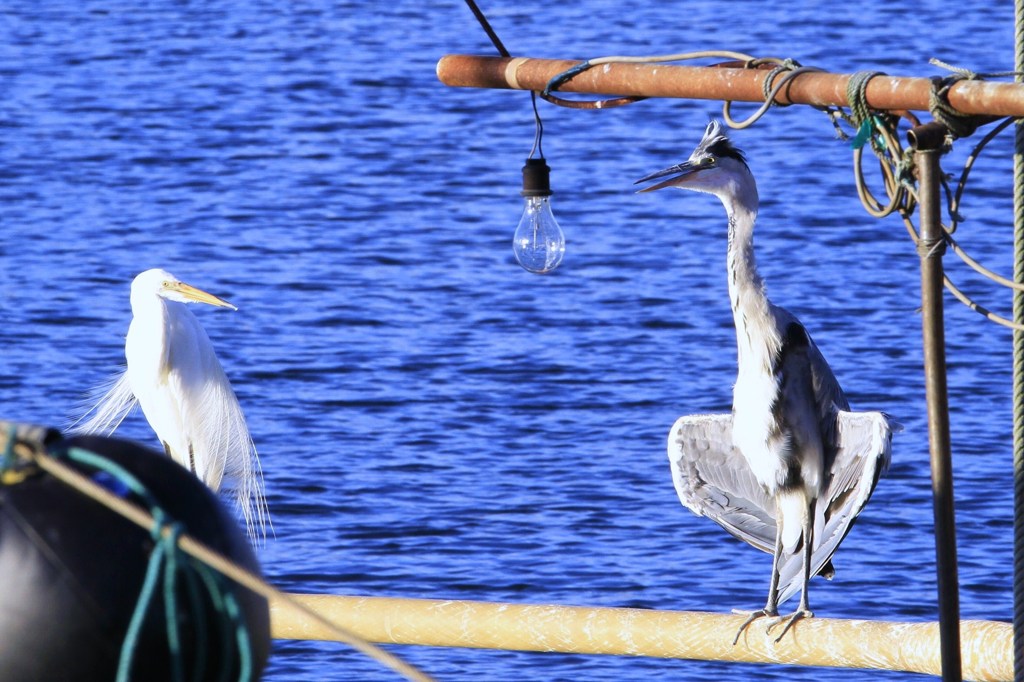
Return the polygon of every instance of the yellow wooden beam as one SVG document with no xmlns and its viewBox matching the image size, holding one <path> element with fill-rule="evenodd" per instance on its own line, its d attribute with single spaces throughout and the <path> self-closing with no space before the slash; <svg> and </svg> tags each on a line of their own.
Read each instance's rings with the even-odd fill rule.
<svg viewBox="0 0 1024 682">
<path fill-rule="evenodd" d="M 369 641 L 383 643 L 570 653 L 623 655 L 759 663 L 895 670 L 937 675 L 941 673 L 938 624 L 814 618 L 798 622 L 777 645 L 766 629 L 767 621 L 754 621 L 734 647 L 731 641 L 746 616 L 695 612 L 660 611 L 639 609 L 516 604 L 470 601 L 290 594 L 296 600 L 337 625 Z M 964 680 L 1007 681 L 1013 679 L 1012 628 L 1008 623 L 985 621 L 961 621 L 961 634 Z M 284 603 L 271 600 L 272 636 L 279 639 L 334 640 L 333 632 Z"/>
</svg>

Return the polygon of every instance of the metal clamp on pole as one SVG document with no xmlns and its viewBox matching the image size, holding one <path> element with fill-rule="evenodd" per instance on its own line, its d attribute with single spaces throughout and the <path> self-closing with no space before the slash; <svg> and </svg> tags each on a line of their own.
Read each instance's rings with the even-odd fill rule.
<svg viewBox="0 0 1024 682">
<path fill-rule="evenodd" d="M 947 130 L 940 123 L 931 123 L 913 128 L 908 134 L 908 140 L 914 150 L 917 170 L 920 211 L 920 238 L 918 246 L 921 265 L 923 341 L 935 531 L 942 678 L 944 682 L 958 682 L 962 679 L 959 624 L 959 599 L 951 450 L 946 373 L 943 300 L 943 270 L 942 257 L 945 251 L 945 237 L 941 222 L 941 171 L 939 160 L 946 147 Z"/>
</svg>

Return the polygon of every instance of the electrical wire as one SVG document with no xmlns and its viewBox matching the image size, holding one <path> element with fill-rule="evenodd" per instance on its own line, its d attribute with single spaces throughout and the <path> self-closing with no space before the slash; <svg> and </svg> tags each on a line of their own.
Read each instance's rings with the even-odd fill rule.
<svg viewBox="0 0 1024 682">
<path fill-rule="evenodd" d="M 505 58 L 511 58 L 510 54 L 487 19 L 474 0 L 465 0 L 467 5 L 501 56 Z M 538 152 L 539 158 L 544 159 L 542 146 L 543 130 L 543 123 L 537 105 L 537 93 L 531 91 L 530 93 L 535 123 L 535 133 L 533 145 L 528 158 L 533 158 L 534 154 Z"/>
<path fill-rule="evenodd" d="M 919 237 L 911 219 L 917 203 L 914 181 L 913 156 L 905 151 L 898 135 L 899 120 L 904 119 L 914 126 L 920 125 L 918 119 L 910 112 L 887 113 L 870 110 L 866 96 L 867 82 L 880 72 L 865 71 L 853 74 L 846 90 L 851 111 L 849 115 L 840 107 L 815 107 L 829 115 L 839 138 L 850 140 L 839 124 L 842 120 L 857 131 L 852 141 L 855 186 L 861 203 L 870 216 L 881 218 L 896 213 L 900 215 L 916 247 Z M 806 73 L 822 71 L 815 67 L 806 67 L 791 59 L 760 58 L 734 51 L 707 50 L 652 56 L 610 56 L 587 59 L 551 79 L 539 96 L 558 106 L 580 109 L 605 109 L 641 101 L 645 97 L 625 97 L 587 101 L 567 100 L 551 94 L 580 74 L 596 66 L 614 63 L 659 63 L 714 58 L 740 62 L 744 68 L 772 67 L 763 84 L 765 102 L 754 112 L 739 122 L 732 117 L 730 100 L 723 103 L 723 117 L 731 128 L 740 129 L 750 127 L 774 106 L 785 106 L 776 99 L 794 78 Z M 1014 119 L 1006 119 L 984 137 L 966 162 L 955 192 L 951 192 L 944 175 L 942 181 L 950 217 L 949 225 L 943 225 L 946 242 L 964 263 L 990 280 L 1016 291 L 1024 291 L 1024 285 L 997 274 L 977 262 L 952 237 L 960 219 L 958 209 L 970 170 L 976 157 L 990 140 L 1012 123 Z M 1017 75 L 1013 72 L 994 74 L 977 74 L 933 58 L 930 63 L 953 72 L 953 76 L 934 80 L 930 105 L 932 115 L 957 137 L 969 135 L 980 125 L 997 119 L 962 115 L 949 105 L 946 94 L 953 83 L 960 80 Z M 877 157 L 885 195 L 885 202 L 875 196 L 867 185 L 863 163 L 863 148 L 867 142 Z M 981 306 L 963 292 L 946 276 L 944 285 L 959 300 L 991 321 L 1021 331 L 1024 327 Z M 503 57 L 511 57 L 474 0 L 464 0 Z M 530 91 L 537 126 L 531 157 L 538 151 L 543 159 L 541 145 L 543 128 L 536 101 L 536 93 Z"/>
<path fill-rule="evenodd" d="M 919 237 L 911 219 L 917 205 L 912 154 L 904 149 L 898 133 L 901 118 L 914 127 L 921 123 L 911 112 L 885 113 L 871 110 L 866 99 L 867 82 L 879 72 L 866 71 L 852 74 L 847 91 L 851 114 L 839 107 L 816 107 L 830 117 L 839 137 L 851 141 L 853 148 L 854 181 L 859 199 L 870 216 L 880 218 L 896 213 L 900 215 L 916 247 Z M 740 129 L 754 125 L 772 106 L 783 106 L 776 99 L 792 80 L 802 74 L 821 70 L 814 67 L 805 67 L 790 59 L 760 58 L 732 51 L 700 51 L 647 57 L 610 56 L 586 60 L 551 79 L 542 95 L 546 98 L 553 91 L 594 66 L 612 63 L 656 63 L 704 58 L 725 58 L 741 62 L 744 68 L 773 68 L 763 81 L 765 102 L 746 119 L 736 121 L 731 114 L 731 101 L 723 102 L 723 117 L 731 128 Z M 968 158 L 955 191 L 951 192 L 944 174 L 942 181 L 950 217 L 950 225 L 944 225 L 945 241 L 962 261 L 984 277 L 1013 290 L 1024 291 L 1024 283 L 1017 283 L 986 268 L 967 253 L 952 236 L 960 219 L 958 210 L 969 173 L 975 159 L 992 138 L 1012 123 L 1014 119 L 1006 119 L 986 135 Z M 934 81 L 931 113 L 950 130 L 951 123 L 959 133 L 953 137 L 971 134 L 981 124 L 997 120 L 990 117 L 967 117 L 958 114 L 944 98 L 952 80 L 984 77 L 933 59 L 932 63 L 955 72 L 953 77 Z M 945 287 L 960 301 L 993 322 L 1022 331 L 1024 327 L 981 306 L 952 282 L 947 276 L 944 280 Z M 863 148 L 869 144 L 877 159 L 885 196 L 884 202 L 873 193 L 867 184 L 863 162 Z M 583 102 L 561 100 L 552 97 L 551 101 L 562 106 L 602 109 L 638 101 L 645 98 L 624 98 Z M 857 131 L 853 139 L 840 127 L 841 120 Z"/>
</svg>

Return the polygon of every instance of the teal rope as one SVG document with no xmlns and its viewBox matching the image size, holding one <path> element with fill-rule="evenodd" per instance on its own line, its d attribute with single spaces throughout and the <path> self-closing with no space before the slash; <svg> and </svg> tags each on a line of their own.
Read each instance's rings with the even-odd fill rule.
<svg viewBox="0 0 1024 682">
<path fill-rule="evenodd" d="M 153 512 L 154 517 L 163 513 L 161 507 L 146 487 L 132 474 L 126 469 L 110 459 L 80 448 L 69 448 L 66 452 L 67 457 L 73 461 L 86 465 L 94 469 L 114 476 L 120 483 L 124 484 L 131 493 L 139 497 L 148 509 Z"/>
<path fill-rule="evenodd" d="M 204 582 L 217 610 L 239 617 L 220 620 L 220 632 L 222 648 L 228 648 L 233 640 L 237 643 L 239 654 L 239 674 L 238 679 L 242 682 L 249 680 L 253 674 L 252 669 L 251 643 L 247 629 L 240 617 L 240 611 L 237 602 L 231 593 L 223 589 L 223 579 L 216 573 L 204 565 L 199 564 L 196 568 L 200 577 Z M 230 676 L 230 661 L 224 658 L 218 679 L 227 680 Z M 231 626 L 232 621 L 235 625 L 233 633 Z"/>
<path fill-rule="evenodd" d="M 176 590 L 176 578 L 178 570 L 178 560 L 180 555 L 177 547 L 177 543 L 182 531 L 180 524 L 175 523 L 170 525 L 170 532 L 164 535 L 159 524 L 155 524 L 152 533 L 154 539 L 157 543 L 164 558 L 164 580 L 163 589 L 165 620 L 171 663 L 172 679 L 176 682 L 184 682 L 182 654 L 178 617 Z M 155 546 L 153 553 L 158 551 Z"/>
<path fill-rule="evenodd" d="M 129 682 L 131 678 L 131 670 L 137 649 L 138 641 L 142 628 L 156 589 L 156 585 L 160 572 L 163 555 L 163 545 L 157 544 L 151 553 L 140 595 L 125 635 L 120 654 L 118 670 L 116 678 L 117 682 Z M 159 528 L 161 524 L 159 518 L 155 524 L 155 528 Z"/>
<path fill-rule="evenodd" d="M 15 451 L 15 446 L 20 442 L 33 446 L 37 437 L 40 442 L 47 436 L 45 430 L 41 428 L 0 420 L 0 426 L 7 432 L 0 436 L 0 444 L 2 451 L 0 455 L 0 473 L 14 469 L 23 464 L 22 459 Z M 23 428 L 23 432 L 19 433 Z"/>
<path fill-rule="evenodd" d="M 540 94 L 541 98 L 550 103 L 567 108 L 582 109 L 603 109 L 612 108 L 644 100 L 647 97 L 637 96 L 631 96 L 593 101 L 586 101 L 572 100 L 556 97 L 552 93 L 581 73 L 595 66 L 593 60 L 585 60 L 550 79 Z M 536 111 L 536 97 L 533 100 L 535 115 L 539 116 Z M 610 63 L 602 58 L 598 60 L 602 63 Z"/>
<path fill-rule="evenodd" d="M 14 446 L 17 439 L 17 426 L 12 422 L 9 426 L 2 458 L 2 464 L 0 464 L 0 470 L 6 470 L 14 467 L 16 461 L 16 457 L 14 451 Z"/>
<path fill-rule="evenodd" d="M 149 491 L 136 477 L 123 467 L 109 459 L 79 448 L 70 448 L 66 453 L 69 459 L 111 475 L 145 503 L 154 519 L 154 525 L 150 532 L 155 544 L 151 553 L 139 599 L 125 635 L 119 659 L 117 682 L 128 682 L 140 635 L 156 589 L 156 583 L 163 567 L 165 611 L 173 680 L 183 682 L 180 639 L 178 627 L 174 578 L 177 570 L 177 540 L 182 531 L 178 523 L 167 524 L 168 516 Z M 166 524 L 171 529 L 165 537 L 162 531 Z"/>
<path fill-rule="evenodd" d="M 177 682 L 185 682 L 184 665 L 178 616 L 176 583 L 179 575 L 184 574 L 190 588 L 189 595 L 196 619 L 197 637 L 200 641 L 194 669 L 203 672 L 206 664 L 205 621 L 194 575 L 198 574 L 217 612 L 227 616 L 221 619 L 221 651 L 230 652 L 232 641 L 236 642 L 240 682 L 248 682 L 253 676 L 253 661 L 252 642 L 238 603 L 233 594 L 226 589 L 222 578 L 206 565 L 199 562 L 183 561 L 177 543 L 183 530 L 180 524 L 173 522 L 149 491 L 134 475 L 114 461 L 80 448 L 70 448 L 63 453 L 71 460 L 110 475 L 145 504 L 154 519 L 154 524 L 150 531 L 154 542 L 142 587 L 120 651 L 117 682 L 128 682 L 138 645 L 138 641 L 157 588 L 157 581 L 162 574 L 166 629 L 170 654 L 172 678 Z M 229 680 L 232 658 L 226 655 L 222 657 L 221 680 Z"/>
<path fill-rule="evenodd" d="M 551 78 L 541 94 L 542 98 L 550 96 L 551 92 L 557 89 L 577 75 L 593 67 L 589 60 L 586 60 Z"/>
<path fill-rule="evenodd" d="M 235 628 L 235 636 L 238 649 L 240 653 L 239 662 L 239 680 L 246 681 L 251 679 L 252 669 L 251 645 L 248 630 L 243 624 L 241 617 L 241 610 L 237 600 L 232 593 L 225 592 L 227 612 L 239 626 Z"/>
<path fill-rule="evenodd" d="M 190 679 L 197 680 L 205 678 L 208 662 L 208 652 L 206 622 L 207 615 L 205 605 L 201 597 L 200 590 L 202 586 L 199 584 L 197 574 L 202 564 L 191 559 L 188 565 L 191 570 L 183 571 L 187 584 L 190 607 L 196 629 L 196 649 L 194 654 L 193 671 Z"/>
<path fill-rule="evenodd" d="M 214 604 L 214 608 L 219 611 L 227 610 L 224 601 L 224 596 L 219 587 L 216 577 L 211 571 L 205 570 L 200 570 L 199 575 L 206 585 L 208 593 L 210 594 Z M 220 629 L 221 646 L 226 647 L 229 643 L 231 639 L 231 632 L 228 623 L 222 619 L 219 623 Z M 226 659 L 221 661 L 221 668 L 217 679 L 224 680 L 230 679 L 230 663 Z"/>
<path fill-rule="evenodd" d="M 877 155 L 884 152 L 884 145 L 880 146 L 877 128 L 886 123 L 878 114 L 874 114 L 867 105 L 866 92 L 868 83 L 873 77 L 886 74 L 875 71 L 861 71 L 853 74 L 848 82 L 846 94 L 850 107 L 852 120 L 857 129 L 857 133 L 850 143 L 854 149 L 860 149 L 870 140 Z"/>
</svg>

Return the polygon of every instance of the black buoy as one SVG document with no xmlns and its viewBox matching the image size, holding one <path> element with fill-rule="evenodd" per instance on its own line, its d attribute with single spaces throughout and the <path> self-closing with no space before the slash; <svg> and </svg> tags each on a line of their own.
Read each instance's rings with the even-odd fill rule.
<svg viewBox="0 0 1024 682">
<path fill-rule="evenodd" d="M 7 682 L 61 680 L 108 682 L 116 678 L 125 637 L 139 598 L 155 542 L 150 533 L 38 469 L 25 476 L 6 476 L 0 488 L 0 680 Z M 177 669 L 185 680 L 234 680 L 259 678 L 271 650 L 267 600 L 184 557 L 173 583 L 173 615 L 180 647 L 172 656 L 162 582 L 155 592 L 133 649 L 130 680 L 172 680 Z M 163 455 L 128 441 L 98 436 L 81 436 L 47 443 L 48 451 L 58 457 L 69 451 L 90 451 L 115 462 L 141 481 L 169 517 L 181 524 L 183 531 L 252 572 L 259 573 L 258 562 L 239 525 L 210 490 L 185 469 Z M 65 462 L 130 500 L 135 497 L 112 477 L 65 458 Z"/>
</svg>

